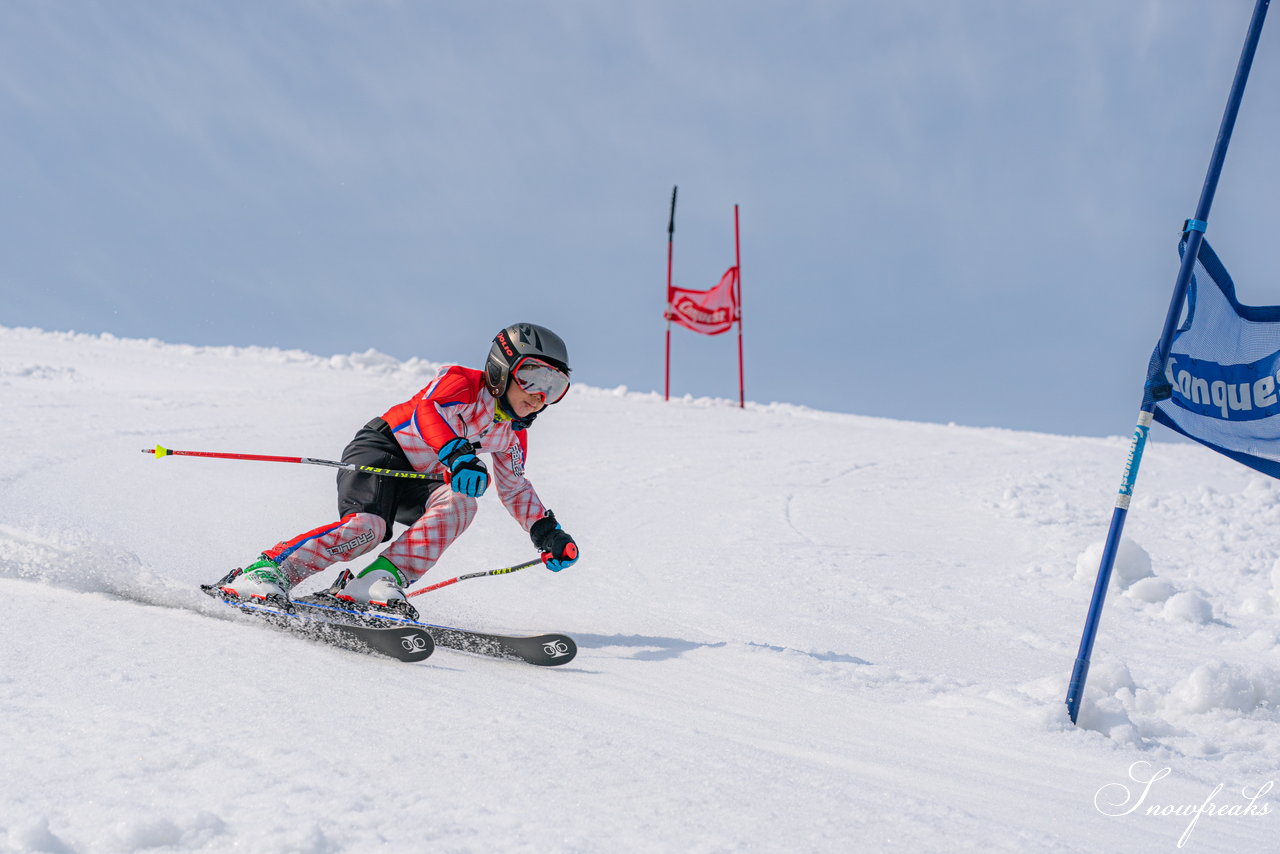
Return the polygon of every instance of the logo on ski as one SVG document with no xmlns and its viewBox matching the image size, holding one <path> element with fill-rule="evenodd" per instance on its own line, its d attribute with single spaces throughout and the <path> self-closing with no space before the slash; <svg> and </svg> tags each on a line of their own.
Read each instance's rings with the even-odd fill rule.
<svg viewBox="0 0 1280 854">
<path fill-rule="evenodd" d="M 401 641 L 403 648 L 410 652 L 420 652 L 427 649 L 427 641 L 424 637 L 414 634 L 402 636 Z"/>
<path fill-rule="evenodd" d="M 543 643 L 543 648 L 545 652 L 549 657 L 556 658 L 562 657 L 569 654 L 569 647 L 563 640 L 554 640 Z"/>
</svg>

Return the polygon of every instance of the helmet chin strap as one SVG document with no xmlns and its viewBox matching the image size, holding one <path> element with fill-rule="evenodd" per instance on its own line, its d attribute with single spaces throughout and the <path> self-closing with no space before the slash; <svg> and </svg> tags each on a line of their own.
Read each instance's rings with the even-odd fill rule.
<svg viewBox="0 0 1280 854">
<path fill-rule="evenodd" d="M 511 422 L 513 430 L 518 432 L 527 429 L 546 405 L 523 418 L 517 418 L 514 414 L 514 408 L 511 404 L 505 392 L 496 402 L 500 420 L 507 420 Z"/>
</svg>

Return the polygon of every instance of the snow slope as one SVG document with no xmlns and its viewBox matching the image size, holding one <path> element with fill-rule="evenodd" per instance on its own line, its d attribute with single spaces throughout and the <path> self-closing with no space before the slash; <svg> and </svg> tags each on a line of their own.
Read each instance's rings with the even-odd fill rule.
<svg viewBox="0 0 1280 854">
<path fill-rule="evenodd" d="M 147 446 L 336 458 L 356 427 L 425 384 L 436 366 L 369 353 L 331 358 L 265 349 L 204 348 L 0 327 L 0 671 L 0 850 L 17 852 L 824 851 L 1274 851 L 1280 819 L 1270 786 L 1280 775 L 1280 491 L 1274 482 L 1192 445 L 1156 443 L 1148 450 L 1078 729 L 1068 723 L 1062 702 L 1128 442 L 887 421 L 776 405 L 736 405 L 578 386 L 533 428 L 529 475 L 584 551 L 580 564 L 558 575 L 536 570 L 465 582 L 416 600 L 439 623 L 574 634 L 582 650 L 573 664 L 552 671 L 445 651 L 413 666 L 311 644 L 226 613 L 195 589 L 279 539 L 333 519 L 332 470 L 306 466 L 143 456 Z M 525 560 L 533 549 L 492 495 L 474 526 L 432 573 L 440 578 Z"/>
</svg>

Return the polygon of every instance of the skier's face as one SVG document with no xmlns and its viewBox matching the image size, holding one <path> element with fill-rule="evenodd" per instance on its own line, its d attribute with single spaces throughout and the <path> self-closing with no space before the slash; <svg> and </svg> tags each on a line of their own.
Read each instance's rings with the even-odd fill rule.
<svg viewBox="0 0 1280 854">
<path fill-rule="evenodd" d="M 513 415 L 518 418 L 524 418 L 542 409 L 545 404 L 544 395 L 525 391 L 519 383 L 512 381 L 509 386 L 507 392 L 507 398 L 514 410 Z"/>
</svg>

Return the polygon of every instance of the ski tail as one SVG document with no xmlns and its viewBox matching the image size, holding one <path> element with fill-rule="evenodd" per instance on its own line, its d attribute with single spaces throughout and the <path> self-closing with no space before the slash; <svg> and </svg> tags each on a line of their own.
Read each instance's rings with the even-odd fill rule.
<svg viewBox="0 0 1280 854">
<path fill-rule="evenodd" d="M 435 643 L 430 633 L 421 627 L 410 625 L 364 625 L 353 622 L 326 618 L 320 615 L 288 610 L 271 605 L 246 602 L 224 596 L 216 585 L 204 585 L 201 589 L 228 606 L 260 619 L 272 627 L 312 640 L 349 650 L 382 655 L 410 663 L 425 660 L 434 652 Z"/>
</svg>

